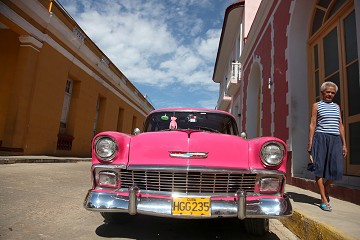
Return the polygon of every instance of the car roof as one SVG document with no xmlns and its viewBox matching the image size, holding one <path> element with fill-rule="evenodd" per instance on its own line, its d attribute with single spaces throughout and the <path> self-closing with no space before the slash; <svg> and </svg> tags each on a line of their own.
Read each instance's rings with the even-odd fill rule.
<svg viewBox="0 0 360 240">
<path fill-rule="evenodd" d="M 234 117 L 233 115 L 228 112 L 227 112 L 220 110 L 204 108 L 158 108 L 160 109 L 156 109 L 151 112 L 150 113 L 150 114 L 158 112 L 180 111 L 181 112 L 201 112 L 216 113 L 220 113 L 229 115 L 233 117 Z"/>
</svg>

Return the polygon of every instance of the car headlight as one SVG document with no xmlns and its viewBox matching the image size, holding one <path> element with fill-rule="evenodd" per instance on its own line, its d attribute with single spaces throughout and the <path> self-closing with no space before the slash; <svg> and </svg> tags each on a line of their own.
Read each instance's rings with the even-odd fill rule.
<svg viewBox="0 0 360 240">
<path fill-rule="evenodd" d="M 117 146 L 116 142 L 113 138 L 106 136 L 101 136 L 96 139 L 94 143 L 94 149 L 97 156 L 99 158 L 104 161 L 111 161 L 115 156 L 117 150 Z"/>
<path fill-rule="evenodd" d="M 279 165 L 282 161 L 285 155 L 285 150 L 283 145 L 277 142 L 267 142 L 269 143 L 265 143 L 262 147 L 260 155 L 263 162 L 266 166 L 275 166 Z"/>
</svg>

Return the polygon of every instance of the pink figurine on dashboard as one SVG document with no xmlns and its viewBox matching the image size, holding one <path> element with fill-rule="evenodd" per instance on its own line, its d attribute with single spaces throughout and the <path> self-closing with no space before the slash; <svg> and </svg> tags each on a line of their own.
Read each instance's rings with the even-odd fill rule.
<svg viewBox="0 0 360 240">
<path fill-rule="evenodd" d="M 177 121 L 176 123 L 177 118 L 175 117 L 171 117 L 171 121 L 169 127 L 169 129 L 177 129 Z"/>
</svg>

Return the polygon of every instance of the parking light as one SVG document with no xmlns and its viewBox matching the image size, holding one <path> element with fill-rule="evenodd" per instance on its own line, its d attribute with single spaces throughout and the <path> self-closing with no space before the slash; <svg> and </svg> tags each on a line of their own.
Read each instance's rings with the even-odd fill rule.
<svg viewBox="0 0 360 240">
<path fill-rule="evenodd" d="M 267 177 L 265 178 L 261 178 L 260 181 L 260 185 L 259 189 L 260 193 L 275 193 L 279 191 L 280 187 L 280 179 L 271 177 Z"/>
<path fill-rule="evenodd" d="M 102 187 L 108 187 L 117 188 L 118 184 L 117 183 L 117 177 L 116 173 L 112 172 L 100 172 L 98 176 L 98 185 Z"/>
</svg>

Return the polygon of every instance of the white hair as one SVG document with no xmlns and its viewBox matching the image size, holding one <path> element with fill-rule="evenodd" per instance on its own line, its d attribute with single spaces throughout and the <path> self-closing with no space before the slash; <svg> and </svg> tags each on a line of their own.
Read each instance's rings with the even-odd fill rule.
<svg viewBox="0 0 360 240">
<path fill-rule="evenodd" d="M 320 88 L 321 91 L 324 91 L 328 86 L 333 87 L 334 87 L 336 92 L 338 91 L 338 86 L 334 83 L 330 81 L 327 81 L 323 83 Z"/>
</svg>

